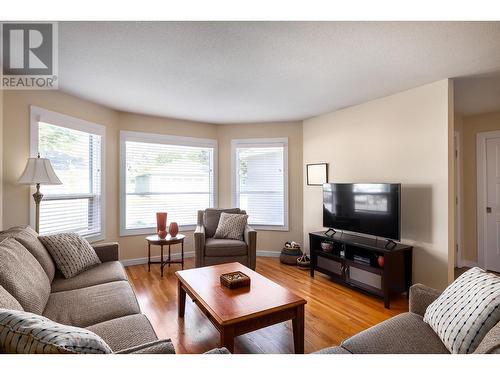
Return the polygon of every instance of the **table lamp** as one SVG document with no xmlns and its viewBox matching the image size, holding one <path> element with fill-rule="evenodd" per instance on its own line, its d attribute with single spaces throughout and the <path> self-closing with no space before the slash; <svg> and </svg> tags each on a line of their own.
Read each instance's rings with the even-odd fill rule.
<svg viewBox="0 0 500 375">
<path fill-rule="evenodd" d="M 62 184 L 53 169 L 49 159 L 44 158 L 40 158 L 40 154 L 35 158 L 29 158 L 24 171 L 18 181 L 19 184 L 30 185 L 36 185 L 36 191 L 33 196 L 36 206 L 36 214 L 35 229 L 37 233 L 39 233 L 40 217 L 40 204 L 44 195 L 40 191 L 40 184 L 53 185 Z"/>
</svg>

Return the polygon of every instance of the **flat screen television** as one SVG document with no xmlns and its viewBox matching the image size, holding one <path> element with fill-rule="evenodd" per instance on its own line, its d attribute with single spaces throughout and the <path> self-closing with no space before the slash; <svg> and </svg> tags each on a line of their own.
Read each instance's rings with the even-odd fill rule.
<svg viewBox="0 0 500 375">
<path fill-rule="evenodd" d="M 401 184 L 397 183 L 328 183 L 323 185 L 323 227 L 345 230 L 400 241 L 400 206 Z"/>
</svg>

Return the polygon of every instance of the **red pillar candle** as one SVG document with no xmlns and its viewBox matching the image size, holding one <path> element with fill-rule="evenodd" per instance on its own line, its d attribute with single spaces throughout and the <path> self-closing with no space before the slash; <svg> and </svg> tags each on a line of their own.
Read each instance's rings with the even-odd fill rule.
<svg viewBox="0 0 500 375">
<path fill-rule="evenodd" d="M 157 214 L 156 212 L 157 228 L 157 233 L 160 238 L 165 238 L 167 234 L 166 226 L 167 220 L 167 212 L 158 212 Z"/>
</svg>

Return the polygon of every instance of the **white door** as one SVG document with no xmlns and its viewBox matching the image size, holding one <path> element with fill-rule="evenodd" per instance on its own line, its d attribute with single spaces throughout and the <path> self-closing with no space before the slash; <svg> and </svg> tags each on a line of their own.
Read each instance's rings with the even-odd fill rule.
<svg viewBox="0 0 500 375">
<path fill-rule="evenodd" d="M 485 254 L 485 263 L 486 269 L 494 271 L 500 272 L 500 138 L 492 138 L 486 140 L 487 183 L 486 218 L 487 216 L 486 230 L 487 234 Z"/>
</svg>

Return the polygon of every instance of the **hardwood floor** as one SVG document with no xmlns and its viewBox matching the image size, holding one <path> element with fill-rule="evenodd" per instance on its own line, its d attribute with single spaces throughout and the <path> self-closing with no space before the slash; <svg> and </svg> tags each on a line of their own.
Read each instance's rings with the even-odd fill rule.
<svg viewBox="0 0 500 375">
<path fill-rule="evenodd" d="M 305 308 L 305 352 L 309 353 L 330 346 L 339 344 L 342 340 L 393 316 L 408 310 L 407 298 L 403 296 L 391 300 L 391 309 L 385 309 L 382 300 L 350 289 L 331 282 L 327 276 L 316 273 L 314 278 L 309 277 L 309 272 L 294 267 L 281 264 L 277 258 L 258 257 L 256 271 L 290 290 L 307 300 Z M 181 268 L 176 265 L 164 268 L 164 277 L 160 278 L 160 268 L 152 266 L 148 274 L 147 264 L 127 267 L 128 277 L 136 293 L 142 310 L 150 319 L 159 337 L 172 339 L 177 353 L 201 353 L 219 346 L 219 334 L 213 326 L 193 302 L 188 297 L 186 307 L 184 320 L 177 317 L 177 280 L 174 273 Z M 292 322 L 285 322 L 237 337 L 235 341 L 235 353 L 293 353 Z M 186 259 L 185 268 L 193 268 L 193 258 Z"/>
</svg>

